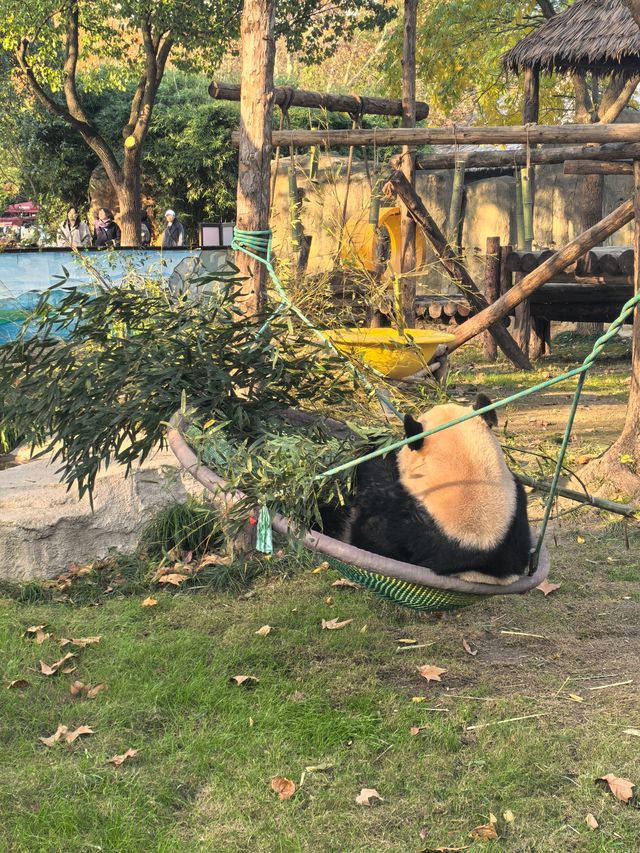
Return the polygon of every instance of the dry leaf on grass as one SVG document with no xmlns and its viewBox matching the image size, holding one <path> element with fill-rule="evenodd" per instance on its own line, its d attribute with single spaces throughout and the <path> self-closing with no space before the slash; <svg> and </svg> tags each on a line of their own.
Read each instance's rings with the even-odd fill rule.
<svg viewBox="0 0 640 853">
<path fill-rule="evenodd" d="M 111 764 L 116 767 L 120 766 L 126 761 L 131 758 L 135 757 L 140 751 L 140 749 L 132 749 L 130 748 L 124 753 L 120 755 L 115 755 L 106 761 L 106 764 Z"/>
<path fill-rule="evenodd" d="M 76 657 L 76 655 L 72 653 L 67 653 L 64 657 L 50 665 L 46 664 L 44 661 L 40 660 L 40 665 L 41 673 L 46 676 L 51 676 L 57 673 L 60 668 L 69 660 Z"/>
<path fill-rule="evenodd" d="M 396 643 L 400 645 L 416 645 L 418 641 L 414 639 L 408 638 L 400 638 L 396 640 Z"/>
<path fill-rule="evenodd" d="M 370 806 L 378 802 L 383 802 L 384 800 L 379 794 L 376 789 L 362 788 L 360 794 L 355 798 L 355 802 L 360 805 L 366 806 Z"/>
<path fill-rule="evenodd" d="M 46 625 L 41 625 L 28 627 L 24 633 L 24 635 L 27 639 L 34 640 L 36 644 L 40 644 L 50 638 L 51 634 L 43 632 Z"/>
<path fill-rule="evenodd" d="M 427 730 L 428 726 L 414 726 L 410 728 L 410 735 L 415 737 L 416 736 L 421 732 L 425 730 Z"/>
<path fill-rule="evenodd" d="M 162 576 L 157 579 L 158 584 L 170 584 L 176 586 L 180 586 L 184 581 L 188 579 L 188 575 L 177 573 L 170 573 Z"/>
<path fill-rule="evenodd" d="M 346 578 L 339 578 L 331 584 L 332 587 L 341 588 L 345 588 L 354 589 L 358 590 L 361 589 L 360 585 Z"/>
<path fill-rule="evenodd" d="M 237 675 L 230 678 L 230 680 L 239 686 L 243 686 L 248 687 L 255 686 L 260 680 L 256 677 L 248 675 Z"/>
<path fill-rule="evenodd" d="M 463 846 L 453 847 L 448 846 L 446 847 L 430 847 L 424 848 L 418 853 L 461 853 L 461 852 L 469 849 L 468 845 Z"/>
<path fill-rule="evenodd" d="M 107 685 L 103 683 L 98 684 L 93 686 L 79 681 L 74 681 L 70 687 L 70 694 L 73 696 L 77 696 L 85 694 L 87 698 L 94 698 L 103 690 L 107 689 Z"/>
<path fill-rule="evenodd" d="M 40 737 L 39 740 L 47 746 L 51 746 L 61 740 L 69 744 L 74 742 L 77 738 L 81 736 L 94 734 L 94 732 L 89 726 L 81 726 L 72 731 L 65 725 L 60 724 L 54 734 L 48 737 Z"/>
<path fill-rule="evenodd" d="M 329 569 L 329 563 L 325 561 L 323 561 L 323 562 L 313 569 L 312 569 L 310 573 L 313 574 L 318 574 Z"/>
<path fill-rule="evenodd" d="M 578 703 L 582 703 L 585 701 L 583 697 L 579 696 L 578 694 L 570 693 L 567 698 L 574 702 Z"/>
<path fill-rule="evenodd" d="M 30 682 L 24 679 L 17 679 L 13 680 L 6 684 L 6 689 L 24 689 L 30 686 Z"/>
<path fill-rule="evenodd" d="M 447 669 L 431 665 L 424 665 L 417 667 L 417 670 L 422 677 L 429 681 L 435 681 L 440 682 L 441 680 L 440 676 L 448 671 Z"/>
<path fill-rule="evenodd" d="M 510 810 L 506 810 L 503 814 L 503 819 L 508 823 L 512 823 L 515 821 L 515 817 L 514 813 Z"/>
<path fill-rule="evenodd" d="M 142 607 L 149 607 L 156 606 L 158 603 L 157 599 L 151 596 L 149 596 L 142 601 L 141 604 Z"/>
<path fill-rule="evenodd" d="M 234 558 L 230 555 L 225 555 L 209 554 L 204 557 L 199 563 L 199 569 L 211 564 L 216 565 L 230 565 Z"/>
<path fill-rule="evenodd" d="M 60 640 L 60 646 L 64 647 L 70 644 L 83 648 L 89 645 L 99 643 L 101 639 L 101 636 L 89 636 L 91 637 L 75 638 L 70 639 L 64 638 Z"/>
<path fill-rule="evenodd" d="M 272 626 L 268 625 L 265 625 L 260 628 L 254 632 L 256 634 L 260 636 L 266 636 L 273 630 Z"/>
<path fill-rule="evenodd" d="M 296 786 L 294 782 L 285 777 L 279 776 L 273 778 L 271 781 L 271 787 L 273 791 L 279 795 L 279 799 L 283 801 L 291 798 L 296 790 Z"/>
<path fill-rule="evenodd" d="M 470 642 L 463 638 L 462 643 L 464 649 L 468 654 L 472 656 L 477 656 L 478 650 L 475 644 L 471 644 Z"/>
<path fill-rule="evenodd" d="M 349 619 L 341 621 L 337 618 L 330 620 L 322 619 L 322 624 L 321 622 L 322 629 L 331 630 L 335 630 L 340 629 L 346 626 L 351 623 L 354 619 Z"/>
<path fill-rule="evenodd" d="M 598 829 L 599 825 L 598 821 L 592 813 L 588 813 L 585 818 L 585 822 L 590 829 L 594 830 Z"/>
<path fill-rule="evenodd" d="M 555 584 L 545 580 L 539 584 L 536 588 L 544 593 L 545 597 L 560 588 L 562 584 L 560 583 Z"/>
<path fill-rule="evenodd" d="M 610 790 L 616 798 L 625 803 L 629 803 L 633 795 L 633 791 L 635 784 L 629 780 L 621 777 L 618 777 L 611 773 L 599 778 L 598 781 L 605 781 L 608 785 Z"/>
<path fill-rule="evenodd" d="M 586 539 L 585 538 L 581 536 L 577 536 L 576 540 L 578 544 L 582 544 L 581 545 L 586 543 Z"/>
<path fill-rule="evenodd" d="M 494 840 L 498 838 L 498 835 L 495 826 L 497 822 L 497 818 L 491 812 L 489 816 L 489 821 L 485 824 L 476 827 L 469 833 L 469 837 L 478 840 Z"/>
</svg>

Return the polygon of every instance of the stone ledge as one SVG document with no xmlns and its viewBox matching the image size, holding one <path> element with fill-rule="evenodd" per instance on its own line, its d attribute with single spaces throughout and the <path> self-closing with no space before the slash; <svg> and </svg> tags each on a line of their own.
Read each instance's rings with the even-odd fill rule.
<svg viewBox="0 0 640 853">
<path fill-rule="evenodd" d="M 0 578 L 21 581 L 50 577 L 64 570 L 72 563 L 80 563 L 103 557 L 112 549 L 126 552 L 135 549 L 142 528 L 156 510 L 174 501 L 183 501 L 191 494 L 202 494 L 202 488 L 187 474 L 178 470 L 175 458 L 169 451 L 158 451 L 124 478 L 124 466 L 112 465 L 98 475 L 94 492 L 94 508 L 92 512 L 87 495 L 79 501 L 75 487 L 68 491 L 56 474 L 56 463 L 51 464 L 48 458 L 38 460 L 0 472 Z"/>
</svg>

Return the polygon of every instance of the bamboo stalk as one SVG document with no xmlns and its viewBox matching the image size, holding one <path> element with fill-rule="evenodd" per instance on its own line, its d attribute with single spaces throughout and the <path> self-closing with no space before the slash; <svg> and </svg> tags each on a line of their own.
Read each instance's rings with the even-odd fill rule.
<svg viewBox="0 0 640 853">
<path fill-rule="evenodd" d="M 517 247 L 519 251 L 524 251 L 526 247 L 525 242 L 524 215 L 523 208 L 522 173 L 520 169 L 516 171 L 516 181 L 515 185 L 516 199 L 516 219 L 517 241 Z"/>
</svg>

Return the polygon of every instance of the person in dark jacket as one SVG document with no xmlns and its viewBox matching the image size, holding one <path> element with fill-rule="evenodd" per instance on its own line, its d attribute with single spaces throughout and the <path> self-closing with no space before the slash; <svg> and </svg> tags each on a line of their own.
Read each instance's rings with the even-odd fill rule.
<svg viewBox="0 0 640 853">
<path fill-rule="evenodd" d="M 97 248 L 111 248 L 120 243 L 121 234 L 120 227 L 115 223 L 111 210 L 104 208 L 100 208 L 98 212 L 98 216 L 94 224 L 95 228 L 93 245 Z"/>
<path fill-rule="evenodd" d="M 57 237 L 57 246 L 61 248 L 74 248 L 76 249 L 85 248 L 91 245 L 91 235 L 88 225 L 82 221 L 75 205 L 68 208 L 66 220 L 59 227 Z"/>
<path fill-rule="evenodd" d="M 169 209 L 165 212 L 165 220 L 166 224 L 162 236 L 162 248 L 168 248 L 181 247 L 185 245 L 185 232 L 184 227 L 176 215 L 175 210 Z"/>
<path fill-rule="evenodd" d="M 142 247 L 151 246 L 153 235 L 153 227 L 146 208 L 143 208 L 141 212 L 141 236 L 140 243 Z"/>
</svg>

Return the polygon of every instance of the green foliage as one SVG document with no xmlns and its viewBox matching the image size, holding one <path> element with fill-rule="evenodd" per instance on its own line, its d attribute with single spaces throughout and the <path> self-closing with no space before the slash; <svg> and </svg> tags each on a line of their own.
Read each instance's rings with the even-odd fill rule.
<svg viewBox="0 0 640 853">
<path fill-rule="evenodd" d="M 159 511 L 148 524 L 143 532 L 140 543 L 140 549 L 150 557 L 160 559 L 173 552 L 177 555 L 191 552 L 194 557 L 202 557 L 207 551 L 214 550 L 223 543 L 219 512 L 212 506 L 190 497 L 186 502 L 172 504 Z"/>
<path fill-rule="evenodd" d="M 64 482 L 77 484 L 81 495 L 92 490 L 99 467 L 116 461 L 129 467 L 143 459 L 164 439 L 166 424 L 185 398 L 205 422 L 201 447 L 233 486 L 247 492 L 250 506 L 266 501 L 276 511 L 292 512 L 297 520 L 307 524 L 317 513 L 317 499 L 334 497 L 339 486 L 332 482 L 316 484 L 313 479 L 320 467 L 352 457 L 371 439 L 365 430 L 359 441 L 333 440 L 321 425 L 293 431 L 282 418 L 285 408 L 302 408 L 332 414 L 351 406 L 351 397 L 358 392 L 349 368 L 321 345 L 307 328 L 295 327 L 287 316 L 274 317 L 263 330 L 264 317 L 240 320 L 233 301 L 235 284 L 232 272 L 218 284 L 219 292 L 198 302 L 186 295 L 172 296 L 151 285 L 141 288 L 130 282 L 118 287 L 97 286 L 95 296 L 71 289 L 56 306 L 46 291 L 19 339 L 0 348 L 0 396 L 6 400 L 5 417 L 35 440 L 53 439 L 62 442 L 53 459 L 60 461 Z M 237 510 L 246 517 L 246 503 Z"/>
</svg>

